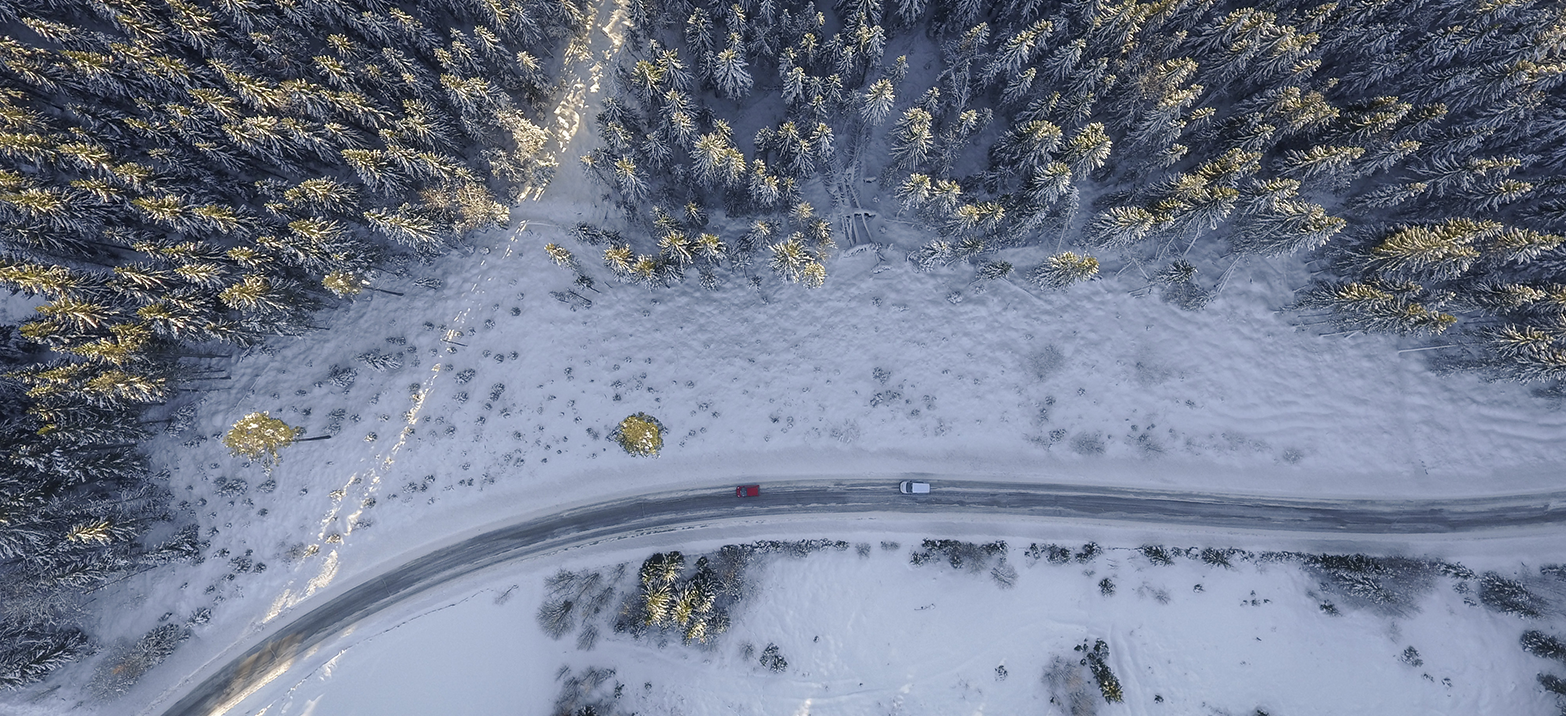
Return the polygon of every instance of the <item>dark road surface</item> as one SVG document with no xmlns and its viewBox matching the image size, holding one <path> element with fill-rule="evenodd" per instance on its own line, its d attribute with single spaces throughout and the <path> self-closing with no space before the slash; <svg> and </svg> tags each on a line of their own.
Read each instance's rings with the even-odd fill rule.
<svg viewBox="0 0 1566 716">
<path fill-rule="evenodd" d="M 1061 518 L 1187 526 L 1361 535 L 1428 535 L 1566 524 L 1566 492 L 1451 500 L 1313 500 L 1105 487 L 943 480 L 938 476 L 908 475 L 933 484 L 930 495 L 899 495 L 895 478 L 845 479 L 763 483 L 759 497 L 736 499 L 732 486 L 658 493 L 579 507 L 485 533 L 414 559 L 279 624 L 258 643 L 208 676 L 164 712 L 165 716 L 206 716 L 221 713 L 281 668 L 370 615 L 454 579 L 503 562 L 610 538 L 743 517 L 826 515 L 837 513 L 907 513 L 933 516 L 988 514 L 1007 517 Z"/>
</svg>

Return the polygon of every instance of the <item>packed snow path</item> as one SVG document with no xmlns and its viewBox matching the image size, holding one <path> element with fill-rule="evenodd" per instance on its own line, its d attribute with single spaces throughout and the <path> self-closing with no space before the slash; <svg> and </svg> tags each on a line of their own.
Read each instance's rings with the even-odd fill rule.
<svg viewBox="0 0 1566 716">
<path fill-rule="evenodd" d="M 747 518 L 809 514 L 892 512 L 933 514 L 976 513 L 1017 517 L 1195 525 L 1238 529 L 1350 534 L 1432 534 L 1527 527 L 1566 523 L 1566 492 L 1450 500 L 1310 500 L 1223 494 L 1062 485 L 948 480 L 932 475 L 906 475 L 933 483 L 933 493 L 915 496 L 899 494 L 894 478 L 859 478 L 763 483 L 759 497 L 736 499 L 732 486 L 672 491 L 581 506 L 484 533 L 430 553 L 368 580 L 276 629 L 239 656 L 225 664 L 164 713 L 168 716 L 209 716 L 221 714 L 287 670 L 293 660 L 380 610 L 454 579 L 500 563 L 610 539 Z"/>
</svg>

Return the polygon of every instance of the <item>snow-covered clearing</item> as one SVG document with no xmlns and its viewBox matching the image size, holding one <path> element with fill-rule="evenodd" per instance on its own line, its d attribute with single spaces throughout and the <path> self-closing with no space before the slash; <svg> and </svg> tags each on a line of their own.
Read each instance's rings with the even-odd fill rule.
<svg viewBox="0 0 1566 716">
<path fill-rule="evenodd" d="M 1517 647 L 1522 630 L 1549 626 L 1474 606 L 1472 585 L 1438 577 L 1402 610 L 1355 603 L 1297 564 L 1234 561 L 1233 568 L 1208 564 L 1191 555 L 1157 566 L 1134 548 L 1147 531 L 1011 523 L 990 526 L 1010 543 L 1005 558 L 954 570 L 941 556 L 915 567 L 909 557 L 927 535 L 957 534 L 979 543 L 986 526 L 951 524 L 934 533 L 902 532 L 913 524 L 892 519 L 873 532 L 863 519 L 838 535 L 848 544 L 803 556 L 761 556 L 745 574 L 750 594 L 735 605 L 731 630 L 705 648 L 682 645 L 677 635 L 633 637 L 610 629 L 625 590 L 635 590 L 637 566 L 653 551 L 679 547 L 689 563 L 725 544 L 714 532 L 755 539 L 757 527 L 635 540 L 642 546 L 591 550 L 501 568 L 363 624 L 354 635 L 315 653 L 232 711 L 272 716 L 460 713 L 476 715 L 547 714 L 566 689 L 565 678 L 607 668 L 615 672 L 577 705 L 598 701 L 599 713 L 772 714 L 1132 713 L 1141 714 L 1550 713 L 1550 699 L 1536 685 L 1535 674 L 1552 666 Z M 558 642 L 543 635 L 536 616 L 546 597 L 545 578 L 560 569 L 612 572 L 618 562 L 626 569 L 605 615 L 580 621 Z M 1126 700 L 1109 706 L 1087 677 L 1083 700 L 1044 678 L 1058 656 L 1082 677 L 1075 645 L 1104 639 Z M 1539 549 L 1539 540 L 1483 540 L 1464 546 L 1424 543 L 1422 549 L 1469 555 L 1473 569 L 1507 563 L 1505 549 Z M 1077 553 L 1064 565 L 1028 553 L 1029 532 L 1046 534 Z M 1175 544 L 1222 545 L 1226 535 L 1167 536 Z M 759 663 L 768 644 L 788 662 L 776 673 Z M 1105 540 L 1102 554 L 1081 560 L 1084 534 Z M 1007 563 L 1017 572 L 1013 587 L 1003 587 L 989 572 Z M 580 650 L 577 637 L 589 623 L 602 632 L 590 650 Z M 828 523 L 805 523 L 771 536 L 792 540 Z M 1340 609 L 1335 616 L 1322 611 L 1324 601 Z M 1318 540 L 1312 547 L 1344 549 Z"/>
</svg>

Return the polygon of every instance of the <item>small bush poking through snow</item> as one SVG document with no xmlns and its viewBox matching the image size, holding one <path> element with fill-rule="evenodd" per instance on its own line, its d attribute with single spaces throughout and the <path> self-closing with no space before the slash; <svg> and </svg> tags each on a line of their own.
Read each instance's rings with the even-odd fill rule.
<svg viewBox="0 0 1566 716">
<path fill-rule="evenodd" d="M 1350 555 L 1307 555 L 1287 554 L 1279 556 L 1290 559 L 1299 559 L 1304 566 L 1322 578 L 1321 585 L 1323 589 L 1343 595 L 1358 606 L 1374 608 L 1381 612 L 1394 615 L 1410 613 L 1416 609 L 1417 598 L 1431 588 L 1437 566 L 1431 562 L 1399 557 L 1372 557 L 1360 554 Z"/>
<path fill-rule="evenodd" d="M 991 577 L 1001 589 L 1014 587 L 1018 574 L 1016 569 L 1003 557 L 997 565 L 990 570 Z"/>
<path fill-rule="evenodd" d="M 1529 630 L 1522 635 L 1521 642 L 1523 649 L 1533 655 L 1543 658 L 1553 659 L 1566 662 L 1566 644 L 1555 637 L 1536 630 Z"/>
<path fill-rule="evenodd" d="M 346 367 L 334 365 L 329 370 L 328 382 L 333 385 L 346 391 L 351 388 L 357 378 L 358 374 L 357 370 L 350 367 Z"/>
<path fill-rule="evenodd" d="M 582 637 L 578 641 L 578 647 L 588 651 L 596 640 L 596 628 L 585 623 L 601 613 L 612 600 L 615 590 L 612 579 L 606 579 L 601 572 L 584 570 L 576 572 L 562 570 L 546 580 L 546 597 L 537 614 L 537 619 L 543 631 L 552 638 L 558 640 L 573 630 L 579 616 L 584 624 Z"/>
<path fill-rule="evenodd" d="M 1161 566 L 1173 565 L 1173 556 L 1169 550 L 1162 546 L 1154 545 L 1144 545 L 1139 550 L 1148 560 L 1151 564 Z"/>
<path fill-rule="evenodd" d="M 359 354 L 356 358 L 374 371 L 381 372 L 387 372 L 395 370 L 402 366 L 402 359 L 400 355 L 395 353 L 384 353 L 374 350 Z"/>
<path fill-rule="evenodd" d="M 662 434 L 664 428 L 657 419 L 644 413 L 637 413 L 623 419 L 611 436 L 630 455 L 657 457 L 663 443 Z"/>
<path fill-rule="evenodd" d="M 1200 554 L 1200 559 L 1206 564 L 1228 568 L 1234 568 L 1230 560 L 1231 551 L 1226 549 L 1208 548 L 1204 548 Z"/>
<path fill-rule="evenodd" d="M 561 689 L 551 712 L 551 716 L 613 716 L 617 713 L 616 704 L 624 686 L 617 683 L 610 689 L 607 685 L 615 675 L 614 669 L 585 668 L 579 675 L 572 675 L 568 667 L 563 667 L 558 677 L 562 682 Z"/>
<path fill-rule="evenodd" d="M 98 668 L 91 685 L 92 691 L 102 699 L 125 692 L 148 671 L 162 662 L 191 634 L 189 629 L 181 625 L 165 624 L 151 630 L 136 642 L 113 652 Z"/>
<path fill-rule="evenodd" d="M 1542 599 L 1528 590 L 1522 583 L 1504 578 L 1494 572 L 1487 572 L 1479 579 L 1479 601 L 1493 610 L 1526 618 L 1539 618 L 1545 606 Z"/>
<path fill-rule="evenodd" d="M 1042 678 L 1051 693 L 1051 702 L 1059 707 L 1060 711 L 1071 716 L 1095 716 L 1098 708 L 1097 700 L 1093 697 L 1089 680 L 1081 664 L 1056 656 Z"/>
<path fill-rule="evenodd" d="M 1109 650 L 1104 640 L 1098 639 L 1090 647 L 1087 641 L 1073 649 L 1084 653 L 1084 658 L 1079 662 L 1088 667 L 1098 685 L 1102 696 L 1109 703 L 1118 703 L 1123 701 L 1123 695 L 1120 683 L 1107 664 Z"/>
<path fill-rule="evenodd" d="M 920 549 L 913 552 L 910 557 L 910 562 L 915 565 L 922 565 L 932 561 L 938 556 L 944 557 L 952 568 L 977 572 L 988 566 L 993 558 L 998 555 L 1004 557 L 1008 547 L 1004 541 L 979 544 L 954 540 L 937 540 L 925 539 Z"/>
<path fill-rule="evenodd" d="M 1075 283 L 1089 279 L 1096 275 L 1099 269 L 1099 262 L 1093 257 L 1084 255 L 1080 256 L 1068 251 L 1050 257 L 1029 275 L 1030 281 L 1041 288 L 1064 289 Z"/>
<path fill-rule="evenodd" d="M 781 673 L 787 669 L 788 663 L 785 657 L 781 654 L 778 646 L 770 643 L 764 648 L 759 660 L 761 665 L 776 673 Z"/>
<path fill-rule="evenodd" d="M 1053 544 L 1046 544 L 1042 545 L 1034 543 L 1023 553 L 1032 560 L 1043 558 L 1052 564 L 1065 564 L 1070 562 L 1071 552 L 1068 548 Z"/>
</svg>

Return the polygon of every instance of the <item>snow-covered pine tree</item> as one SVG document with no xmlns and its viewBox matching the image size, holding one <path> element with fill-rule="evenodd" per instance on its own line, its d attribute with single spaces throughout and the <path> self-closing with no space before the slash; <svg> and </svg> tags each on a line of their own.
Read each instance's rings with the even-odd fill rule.
<svg viewBox="0 0 1566 716">
<path fill-rule="evenodd" d="M 1041 288 L 1062 289 L 1074 284 L 1091 278 L 1098 273 L 1099 264 L 1096 258 L 1067 251 L 1050 257 L 1030 274 L 1029 280 Z"/>
</svg>

